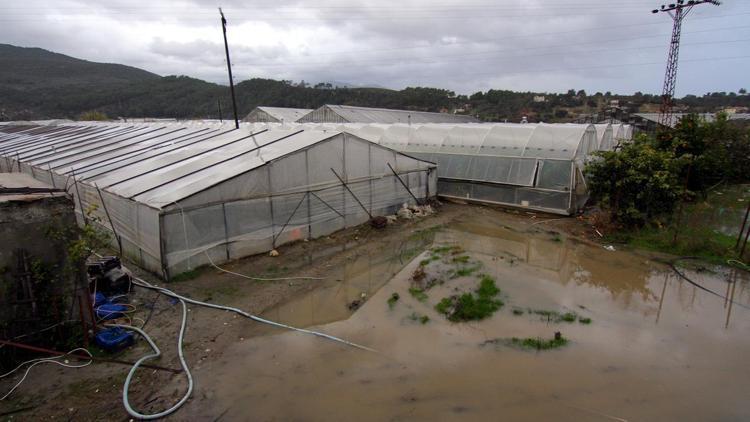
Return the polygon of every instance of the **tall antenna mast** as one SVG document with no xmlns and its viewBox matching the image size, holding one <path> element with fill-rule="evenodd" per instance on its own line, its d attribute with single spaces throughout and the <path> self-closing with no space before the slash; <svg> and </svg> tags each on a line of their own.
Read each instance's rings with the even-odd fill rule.
<svg viewBox="0 0 750 422">
<path fill-rule="evenodd" d="M 676 83 L 680 40 L 682 24 L 683 19 L 688 15 L 694 6 L 707 3 L 718 6 L 722 2 L 715 0 L 690 0 L 686 2 L 683 0 L 678 0 L 675 4 L 661 5 L 661 9 L 655 9 L 651 12 L 656 14 L 660 12 L 665 12 L 669 14 L 673 21 L 673 29 L 670 43 L 670 47 L 662 92 L 662 102 L 660 110 L 659 123 L 665 127 L 671 127 L 673 115 L 673 99 Z"/>
<path fill-rule="evenodd" d="M 238 113 L 237 110 L 233 80 L 231 65 L 228 47 L 226 31 L 226 26 L 227 22 L 224 16 L 223 12 L 220 7 L 219 10 L 221 16 L 221 20 L 224 40 L 226 57 L 228 72 L 229 81 L 232 101 L 234 117 L 235 124 L 235 128 L 239 129 Z"/>
</svg>

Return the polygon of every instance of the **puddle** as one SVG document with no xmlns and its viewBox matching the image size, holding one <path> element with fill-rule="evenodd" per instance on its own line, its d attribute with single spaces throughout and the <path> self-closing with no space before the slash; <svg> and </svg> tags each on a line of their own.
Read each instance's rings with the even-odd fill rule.
<svg viewBox="0 0 750 422">
<path fill-rule="evenodd" d="M 434 234 L 435 244 L 460 245 L 472 261 L 482 262 L 481 272 L 494 277 L 505 305 L 488 319 L 467 323 L 450 323 L 433 308 L 442 297 L 476 288 L 476 274 L 450 279 L 426 291 L 428 298 L 422 302 L 409 293 L 411 274 L 430 253 L 421 254 L 402 268 L 403 252 L 388 249 L 358 257 L 339 270 L 342 281 L 328 280 L 316 289 L 268 312 L 266 316 L 302 326 L 309 326 L 376 349 L 381 353 L 370 353 L 298 333 L 278 331 L 234 344 L 218 359 L 196 371 L 203 397 L 182 410 L 199 419 L 224 414 L 223 420 L 411 420 L 415 419 L 548 420 L 750 420 L 746 392 L 750 387 L 750 367 L 745 358 L 750 352 L 750 311 L 696 289 L 663 266 L 626 252 L 611 252 L 544 232 L 533 235 L 516 232 L 479 216 L 477 222 L 452 224 Z M 750 280 L 741 274 L 731 289 L 725 274 L 687 272 L 693 279 L 720 293 L 733 292 L 735 302 L 750 304 Z M 500 340 L 515 337 L 552 338 L 557 330 L 570 342 L 557 350 L 529 351 L 505 346 Z M 528 309 L 574 312 L 593 321 L 589 324 L 548 322 Z M 367 301 L 353 314 L 346 305 L 367 292 Z M 427 272 L 444 270 L 446 265 L 437 262 L 426 265 Z M 409 245 L 409 255 L 423 243 Z M 426 324 L 414 316 L 428 315 Z M 388 306 L 395 292 L 400 299 Z M 513 309 L 525 311 L 515 316 Z"/>
<path fill-rule="evenodd" d="M 364 303 L 370 298 L 417 255 L 433 243 L 436 231 L 429 230 L 421 232 L 416 232 L 399 243 L 393 243 L 382 249 L 372 251 L 366 248 L 363 253 L 348 261 L 339 268 L 332 268 L 327 279 L 321 281 L 312 291 L 294 298 L 263 313 L 262 317 L 299 327 L 305 327 L 324 324 L 349 318 L 359 306 L 351 306 L 353 302 Z M 317 250 L 307 258 L 312 261 L 330 255 L 336 251 L 329 250 L 321 252 Z"/>
</svg>

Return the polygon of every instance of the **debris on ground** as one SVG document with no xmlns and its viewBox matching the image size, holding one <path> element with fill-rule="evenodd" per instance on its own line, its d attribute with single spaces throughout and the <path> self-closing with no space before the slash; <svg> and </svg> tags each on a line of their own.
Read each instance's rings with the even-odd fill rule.
<svg viewBox="0 0 750 422">
<path fill-rule="evenodd" d="M 278 257 L 280 255 L 278 251 L 275 249 L 274 249 L 269 252 L 269 256 L 274 257 Z"/>
<path fill-rule="evenodd" d="M 377 229 L 381 229 L 386 227 L 388 223 L 388 219 L 386 217 L 382 216 L 374 216 L 370 221 L 370 226 Z"/>
<path fill-rule="evenodd" d="M 424 205 L 410 205 L 403 203 L 401 208 L 397 211 L 396 216 L 399 218 L 409 220 L 416 218 L 421 218 L 433 215 L 435 211 L 432 206 L 428 204 Z"/>
</svg>

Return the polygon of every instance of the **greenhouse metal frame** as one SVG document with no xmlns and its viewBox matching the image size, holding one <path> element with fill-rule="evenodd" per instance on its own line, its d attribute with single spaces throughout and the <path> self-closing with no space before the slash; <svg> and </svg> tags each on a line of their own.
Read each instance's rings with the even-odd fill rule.
<svg viewBox="0 0 750 422">
<path fill-rule="evenodd" d="M 437 177 L 434 164 L 390 149 L 345 132 L 297 127 L 285 128 L 272 124 L 244 124 L 238 131 L 227 125 L 207 124 L 78 124 L 51 126 L 0 125 L 0 171 L 23 171 L 72 194 L 80 223 L 93 222 L 110 233 L 115 247 L 143 268 L 169 277 L 211 262 L 217 263 L 270 250 L 284 243 L 326 235 L 343 228 L 359 225 L 376 215 L 392 214 L 404 203 L 413 203 L 436 194 Z"/>
</svg>

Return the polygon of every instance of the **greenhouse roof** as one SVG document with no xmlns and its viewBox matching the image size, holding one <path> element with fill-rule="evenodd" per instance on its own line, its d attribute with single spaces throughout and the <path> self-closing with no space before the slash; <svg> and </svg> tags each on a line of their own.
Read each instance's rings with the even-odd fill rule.
<svg viewBox="0 0 750 422">
<path fill-rule="evenodd" d="M 308 113 L 312 111 L 312 109 L 293 108 L 279 107 L 273 107 L 259 106 L 253 111 L 257 110 L 262 111 L 281 122 L 296 122 L 300 118 Z"/>
<path fill-rule="evenodd" d="M 116 195 L 134 200 L 154 208 L 161 208 L 246 172 L 262 166 L 271 161 L 334 137 L 343 132 L 332 130 L 316 130 L 300 126 L 285 129 L 276 124 L 243 124 L 238 131 L 227 125 L 164 124 L 119 124 L 67 125 L 52 127 L 0 127 L 0 155 L 19 158 L 25 164 L 67 175 Z"/>
<path fill-rule="evenodd" d="M 326 108 L 335 113 L 348 122 L 355 123 L 468 123 L 479 122 L 476 118 L 466 115 L 417 111 L 376 108 L 359 107 L 340 105 L 325 105 L 320 108 Z"/>
<path fill-rule="evenodd" d="M 306 124 L 302 127 L 321 127 L 348 132 L 360 137 L 403 152 L 448 153 L 471 155 L 487 155 L 560 159 L 572 159 L 584 157 L 598 148 L 598 142 L 596 128 L 588 124 L 524 124 L 502 123 L 467 124 L 335 124 Z"/>
</svg>

